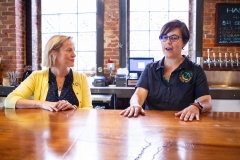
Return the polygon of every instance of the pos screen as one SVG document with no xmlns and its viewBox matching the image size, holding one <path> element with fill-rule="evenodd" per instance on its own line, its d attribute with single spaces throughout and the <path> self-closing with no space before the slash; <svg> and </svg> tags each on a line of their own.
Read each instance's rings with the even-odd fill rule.
<svg viewBox="0 0 240 160">
<path fill-rule="evenodd" d="M 141 74 L 141 73 L 145 68 L 146 65 L 150 63 L 154 62 L 154 58 L 146 57 L 133 57 L 129 58 L 129 63 L 128 65 L 129 73 L 136 73 Z"/>
</svg>

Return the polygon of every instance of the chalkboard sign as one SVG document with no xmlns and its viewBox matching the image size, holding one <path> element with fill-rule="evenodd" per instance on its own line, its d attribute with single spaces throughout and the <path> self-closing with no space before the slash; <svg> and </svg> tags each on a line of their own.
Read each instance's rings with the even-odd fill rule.
<svg viewBox="0 0 240 160">
<path fill-rule="evenodd" d="M 238 3 L 232 4 L 234 3 L 217 3 L 216 6 L 216 32 L 215 45 L 230 45 L 234 46 L 236 45 L 240 45 L 240 4 Z"/>
</svg>

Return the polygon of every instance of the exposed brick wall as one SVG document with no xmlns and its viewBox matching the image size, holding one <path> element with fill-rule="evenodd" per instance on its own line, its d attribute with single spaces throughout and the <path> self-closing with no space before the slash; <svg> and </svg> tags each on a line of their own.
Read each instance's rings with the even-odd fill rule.
<svg viewBox="0 0 240 160">
<path fill-rule="evenodd" d="M 7 76 L 5 72 L 12 71 L 16 71 L 20 72 L 18 78 L 20 78 L 23 72 L 24 65 L 24 61 L 25 39 L 25 16 L 23 12 L 25 10 L 24 7 L 25 6 L 22 0 L 4 0 L 0 1 L 0 55 L 2 59 L 0 74 L 0 85 L 2 82 L 2 78 Z"/>
<path fill-rule="evenodd" d="M 218 56 L 219 52 L 222 53 L 222 57 L 224 57 L 224 53 L 227 52 L 228 54 L 228 60 L 229 58 L 229 54 L 230 52 L 234 53 L 233 56 L 234 56 L 233 59 L 235 59 L 235 53 L 238 52 L 239 52 L 240 48 L 239 46 L 217 46 L 214 44 L 215 38 L 215 15 L 216 7 L 215 9 L 216 3 L 240 3 L 240 0 L 204 0 L 204 7 L 203 26 L 203 55 L 204 59 L 207 59 L 208 54 L 207 53 L 207 49 L 210 49 L 210 54 L 212 59 L 212 53 L 216 53 L 216 57 L 218 60 Z M 229 70 L 233 70 L 230 68 L 229 66 Z M 234 69 L 237 70 L 239 69 Z"/>
<path fill-rule="evenodd" d="M 107 69 L 107 61 L 110 57 L 115 64 L 115 68 L 119 68 L 119 50 L 118 46 L 119 40 L 119 0 L 104 0 L 104 5 L 105 3 L 104 10 L 104 72 L 105 76 L 109 77 L 109 72 Z M 116 69 L 114 71 L 116 74 Z"/>
</svg>

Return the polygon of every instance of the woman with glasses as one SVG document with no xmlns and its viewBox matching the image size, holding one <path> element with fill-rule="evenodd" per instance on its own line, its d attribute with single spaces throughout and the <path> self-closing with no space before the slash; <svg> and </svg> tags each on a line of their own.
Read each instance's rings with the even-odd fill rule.
<svg viewBox="0 0 240 160">
<path fill-rule="evenodd" d="M 185 46 L 189 40 L 190 36 L 189 31 L 185 23 L 178 20 L 172 20 L 164 25 L 161 30 L 159 38 L 161 43 L 164 56 L 164 58 L 158 61 L 148 64 L 142 74 L 137 83 L 135 92 L 130 100 L 130 105 L 127 109 L 123 110 L 120 114 L 128 117 L 137 116 L 140 114 L 144 115 L 145 113 L 142 107 L 143 105 L 146 109 L 155 110 L 170 110 L 177 111 L 174 116 L 179 116 L 180 120 L 191 121 L 195 118 L 199 121 L 199 115 L 204 112 L 209 112 L 212 108 L 212 104 L 207 79 L 203 68 L 189 60 L 186 56 L 181 54 L 181 51 Z"/>
<path fill-rule="evenodd" d="M 51 111 L 60 111 L 69 109 L 84 108 L 92 108 L 91 94 L 87 79 L 85 75 L 72 70 L 74 63 L 76 57 L 74 44 L 72 38 L 68 36 L 62 35 L 56 35 L 51 37 L 47 43 L 44 52 L 43 65 L 48 68 L 46 69 L 32 72 L 13 92 L 9 94 L 5 100 L 5 104 L 4 104 L 6 108 L 40 108 L 45 109 Z M 28 99 L 33 95 L 33 100 Z"/>
</svg>

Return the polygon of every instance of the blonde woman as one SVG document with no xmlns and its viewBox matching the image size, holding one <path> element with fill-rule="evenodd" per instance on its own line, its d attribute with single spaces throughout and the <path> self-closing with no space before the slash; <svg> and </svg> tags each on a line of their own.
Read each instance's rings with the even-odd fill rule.
<svg viewBox="0 0 240 160">
<path fill-rule="evenodd" d="M 92 108 L 90 88 L 89 87 L 86 76 L 71 69 L 74 65 L 75 57 L 76 57 L 74 44 L 71 37 L 66 36 L 62 35 L 56 35 L 51 37 L 47 43 L 44 51 L 43 62 L 43 66 L 47 67 L 47 69 L 35 71 L 29 76 L 11 93 L 7 97 L 4 104 L 6 108 L 40 108 L 45 109 L 51 111 L 58 111 L 70 109 L 83 108 Z M 33 95 L 33 100 L 28 99 Z"/>
</svg>

